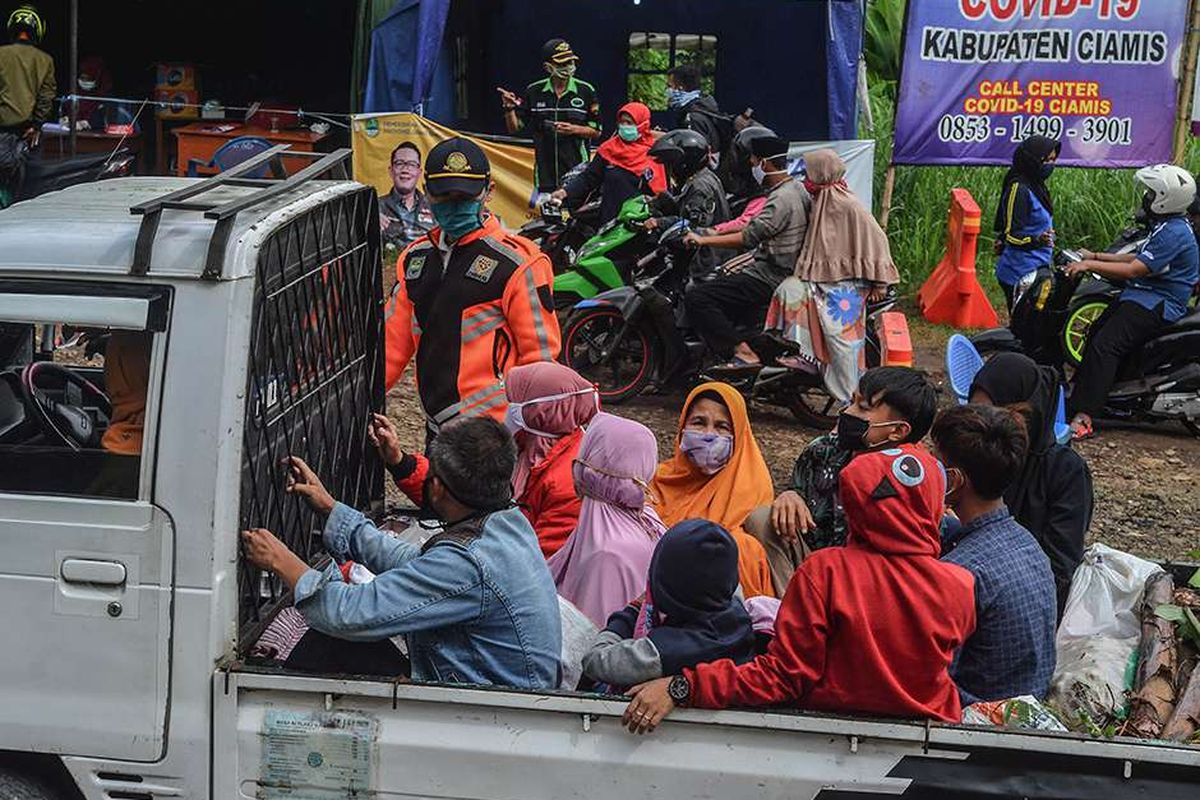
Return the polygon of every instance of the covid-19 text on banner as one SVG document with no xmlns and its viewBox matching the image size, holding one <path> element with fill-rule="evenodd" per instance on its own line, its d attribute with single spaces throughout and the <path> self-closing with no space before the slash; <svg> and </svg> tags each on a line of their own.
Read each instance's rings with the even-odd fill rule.
<svg viewBox="0 0 1200 800">
<path fill-rule="evenodd" d="M 1009 164 L 1015 144 L 1036 133 L 1062 140 L 1060 163 L 1075 166 L 1125 167 L 1170 160 L 1187 14 L 1188 0 L 909 0 L 895 127 L 894 163 L 932 165 Z"/>
</svg>

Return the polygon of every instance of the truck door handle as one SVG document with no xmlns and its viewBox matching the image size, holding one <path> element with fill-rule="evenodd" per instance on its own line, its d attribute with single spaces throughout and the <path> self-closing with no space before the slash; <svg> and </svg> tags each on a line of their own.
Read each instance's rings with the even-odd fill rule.
<svg viewBox="0 0 1200 800">
<path fill-rule="evenodd" d="M 97 585 L 117 586 L 122 585 L 126 582 L 126 569 L 123 563 L 111 561 L 69 558 L 63 560 L 61 564 L 61 575 L 64 581 L 71 583 L 85 583 Z"/>
</svg>

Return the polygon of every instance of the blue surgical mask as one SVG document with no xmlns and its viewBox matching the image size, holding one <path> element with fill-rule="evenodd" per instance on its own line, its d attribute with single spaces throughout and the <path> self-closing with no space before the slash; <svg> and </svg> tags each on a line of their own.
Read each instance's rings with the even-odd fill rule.
<svg viewBox="0 0 1200 800">
<path fill-rule="evenodd" d="M 637 141 L 640 137 L 640 132 L 636 124 L 619 124 L 617 127 L 617 133 L 619 138 L 624 141 L 630 143 Z"/>
<path fill-rule="evenodd" d="M 1041 166 L 1041 176 L 1043 180 L 1048 179 L 1053 173 L 1055 169 L 1055 165 L 1050 163 L 1046 163 Z"/>
<path fill-rule="evenodd" d="M 667 88 L 667 99 L 668 107 L 674 109 L 681 108 L 699 97 L 700 90 L 686 91 L 674 88 Z"/>
<path fill-rule="evenodd" d="M 463 200 L 448 200 L 431 203 L 431 210 L 439 226 L 451 242 L 456 241 L 472 231 L 482 227 L 482 201 L 477 198 Z"/>
<path fill-rule="evenodd" d="M 728 434 L 712 433 L 684 430 L 681 437 L 680 448 L 683 452 L 701 472 L 707 475 L 714 475 L 726 466 L 732 456 L 733 436 Z"/>
</svg>

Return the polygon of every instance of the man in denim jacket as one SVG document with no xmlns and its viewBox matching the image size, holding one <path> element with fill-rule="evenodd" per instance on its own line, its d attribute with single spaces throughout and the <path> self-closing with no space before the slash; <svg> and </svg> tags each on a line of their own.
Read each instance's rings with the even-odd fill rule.
<svg viewBox="0 0 1200 800">
<path fill-rule="evenodd" d="M 406 636 L 414 680 L 508 686 L 527 689 L 553 689 L 558 684 L 561 643 L 560 615 L 554 584 L 527 519 L 512 505 L 511 480 L 516 452 L 510 435 L 494 419 L 482 417 L 463 419 L 444 427 L 430 449 L 430 470 L 423 496 L 447 527 L 419 548 L 381 531 L 357 511 L 333 500 L 307 464 L 293 457 L 290 491 L 304 497 L 316 511 L 328 515 L 323 542 L 335 560 L 359 562 L 377 574 L 373 582 L 359 585 L 345 583 L 335 563 L 321 572 L 310 568 L 267 530 L 244 532 L 246 558 L 279 576 L 294 592 L 296 606 L 312 628 L 340 639 L 371 642 L 401 634 Z"/>
</svg>

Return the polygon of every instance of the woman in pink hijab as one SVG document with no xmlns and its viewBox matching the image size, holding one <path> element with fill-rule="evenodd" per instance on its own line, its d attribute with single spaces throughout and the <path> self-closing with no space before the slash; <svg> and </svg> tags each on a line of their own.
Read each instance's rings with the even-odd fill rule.
<svg viewBox="0 0 1200 800">
<path fill-rule="evenodd" d="M 514 437 L 519 452 L 513 478 L 514 496 L 537 534 L 543 554 L 549 558 L 563 546 L 578 520 L 581 504 L 575 492 L 571 469 L 584 434 L 583 429 L 599 411 L 599 398 L 595 387 L 568 367 L 554 362 L 540 362 L 511 368 L 505 379 L 508 406 L 505 423 Z"/>
<path fill-rule="evenodd" d="M 649 485 L 657 467 L 657 445 L 653 432 L 636 422 L 601 412 L 592 421 L 584 435 L 572 470 L 575 489 L 582 501 L 577 527 L 560 551 L 548 563 L 560 595 L 573 604 L 602 629 L 612 613 L 619 611 L 643 592 L 653 550 L 665 528 L 648 499 Z"/>
</svg>

